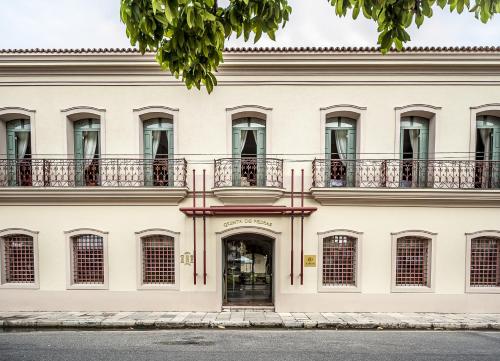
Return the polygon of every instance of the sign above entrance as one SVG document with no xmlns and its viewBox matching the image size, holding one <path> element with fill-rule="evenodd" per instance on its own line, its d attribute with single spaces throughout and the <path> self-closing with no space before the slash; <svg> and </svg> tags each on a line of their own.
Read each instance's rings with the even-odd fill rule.
<svg viewBox="0 0 500 361">
<path fill-rule="evenodd" d="M 232 227 L 233 226 L 246 224 L 245 225 L 251 224 L 255 224 L 263 226 L 272 227 L 273 223 L 266 220 L 254 218 L 246 218 L 244 219 L 239 219 L 228 221 L 223 224 L 224 228 Z"/>
<path fill-rule="evenodd" d="M 316 267 L 316 255 L 304 255 L 304 267 Z"/>
</svg>

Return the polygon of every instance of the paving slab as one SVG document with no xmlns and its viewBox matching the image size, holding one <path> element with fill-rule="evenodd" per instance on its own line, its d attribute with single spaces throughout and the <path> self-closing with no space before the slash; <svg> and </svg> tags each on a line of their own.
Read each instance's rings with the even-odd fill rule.
<svg viewBox="0 0 500 361">
<path fill-rule="evenodd" d="M 92 312 L 0 312 L 0 328 L 97 328 L 205 328 L 210 327 L 225 328 L 270 327 L 285 328 L 380 329 L 423 329 L 446 330 L 500 330 L 500 314 L 450 314 L 428 313 L 361 313 L 345 312 L 341 313 L 329 312 L 285 312 L 279 313 L 267 311 L 240 311 L 208 312 Z"/>
</svg>

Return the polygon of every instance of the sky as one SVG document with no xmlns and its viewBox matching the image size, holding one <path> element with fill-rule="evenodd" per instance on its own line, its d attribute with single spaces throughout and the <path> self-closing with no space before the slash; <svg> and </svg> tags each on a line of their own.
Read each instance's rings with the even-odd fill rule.
<svg viewBox="0 0 500 361">
<path fill-rule="evenodd" d="M 120 0 L 0 0 L 0 44 L 0 48 L 84 48 L 129 47 L 130 45 L 125 33 L 125 26 L 120 22 L 119 11 Z M 355 22 L 350 18 L 337 18 L 327 0 L 289 0 L 293 10 L 289 23 L 278 32 L 276 42 L 264 37 L 256 45 L 261 46 L 377 46 L 376 24 L 360 16 Z M 436 7 L 433 17 L 425 21 L 420 29 L 412 28 L 410 34 L 412 39 L 407 46 L 458 46 L 465 45 L 500 46 L 500 15 L 485 25 L 474 18 L 473 14 L 451 14 Z M 253 42 L 244 43 L 242 39 L 231 38 L 226 46 L 254 46 Z"/>
</svg>

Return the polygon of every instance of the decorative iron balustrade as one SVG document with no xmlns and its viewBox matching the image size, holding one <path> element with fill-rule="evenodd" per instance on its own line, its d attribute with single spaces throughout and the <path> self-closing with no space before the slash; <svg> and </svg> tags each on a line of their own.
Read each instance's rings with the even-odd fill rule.
<svg viewBox="0 0 500 361">
<path fill-rule="evenodd" d="M 214 161 L 214 188 L 225 187 L 272 187 L 283 188 L 283 159 L 247 157 L 242 158 L 228 158 L 218 159 Z"/>
<path fill-rule="evenodd" d="M 112 187 L 186 187 L 187 163 L 185 159 L 169 159 L 165 158 L 155 159 L 110 158 L 94 159 L 24 159 L 20 160 L 0 159 L 0 187 L 14 186 L 51 187 L 91 187 L 95 186 Z"/>
<path fill-rule="evenodd" d="M 336 159 L 332 160 L 317 159 L 313 160 L 313 187 L 346 187 L 369 188 L 427 188 L 450 189 L 500 189 L 500 161 L 452 160 L 375 160 L 371 159 L 343 160 Z"/>
</svg>

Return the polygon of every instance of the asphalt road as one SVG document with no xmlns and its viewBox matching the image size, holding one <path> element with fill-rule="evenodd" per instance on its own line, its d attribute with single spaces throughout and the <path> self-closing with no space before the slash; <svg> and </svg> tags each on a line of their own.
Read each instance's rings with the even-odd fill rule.
<svg viewBox="0 0 500 361">
<path fill-rule="evenodd" d="M 46 360 L 50 361 L 69 360 L 73 361 L 88 360 L 173 360 L 177 361 L 190 360 L 237 360 L 268 360 L 272 361 L 289 360 L 368 360 L 372 361 L 385 360 L 451 360 L 455 361 L 500 360 L 500 332 L 457 332 L 435 331 L 346 331 L 324 330 L 229 330 L 177 330 L 155 331 L 48 331 L 26 332 L 0 332 L 0 360 Z"/>
</svg>

